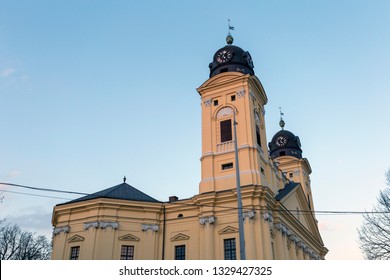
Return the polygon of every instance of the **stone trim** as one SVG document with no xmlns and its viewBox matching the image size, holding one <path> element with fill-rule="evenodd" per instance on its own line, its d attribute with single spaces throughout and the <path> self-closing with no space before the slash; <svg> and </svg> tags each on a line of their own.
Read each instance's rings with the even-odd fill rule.
<svg viewBox="0 0 390 280">
<path fill-rule="evenodd" d="M 275 228 L 281 232 L 282 236 L 286 236 L 290 241 L 295 243 L 297 249 L 301 249 L 304 253 L 310 256 L 310 258 L 317 260 L 320 260 L 321 258 L 316 252 L 309 247 L 306 243 L 299 239 L 298 235 L 293 234 L 291 230 L 284 224 L 280 222 L 280 223 L 275 224 Z"/>
<path fill-rule="evenodd" d="M 247 211 L 243 212 L 243 219 L 246 220 L 244 219 L 248 218 L 248 220 L 253 220 L 255 216 L 256 212 L 252 210 L 253 211 Z"/>
<path fill-rule="evenodd" d="M 205 107 L 210 107 L 212 103 L 212 99 L 206 99 L 204 102 Z"/>
<path fill-rule="evenodd" d="M 95 221 L 97 222 L 88 222 L 84 223 L 84 230 L 87 230 L 92 227 L 93 228 L 98 228 L 99 226 L 99 222 Z"/>
<path fill-rule="evenodd" d="M 209 216 L 207 217 L 201 217 L 199 218 L 199 222 L 201 225 L 205 225 L 206 223 L 213 224 L 215 223 L 216 217 L 214 216 Z"/>
<path fill-rule="evenodd" d="M 141 229 L 142 231 L 146 231 L 150 230 L 154 232 L 158 232 L 159 230 L 159 226 L 156 224 L 143 224 L 141 225 Z"/>
<path fill-rule="evenodd" d="M 61 226 L 63 227 L 58 227 L 54 228 L 53 233 L 54 236 L 60 234 L 61 232 L 68 233 L 70 232 L 70 227 L 68 226 Z"/>
</svg>

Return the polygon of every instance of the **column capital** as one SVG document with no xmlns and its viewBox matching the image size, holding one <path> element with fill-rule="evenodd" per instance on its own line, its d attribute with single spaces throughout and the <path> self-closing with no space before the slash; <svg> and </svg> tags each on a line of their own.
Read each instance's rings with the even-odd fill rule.
<svg viewBox="0 0 390 280">
<path fill-rule="evenodd" d="M 214 216 L 210 216 L 206 217 L 201 217 L 199 218 L 199 222 L 201 225 L 205 225 L 206 223 L 210 224 L 214 224 L 215 223 L 216 217 Z"/>
</svg>

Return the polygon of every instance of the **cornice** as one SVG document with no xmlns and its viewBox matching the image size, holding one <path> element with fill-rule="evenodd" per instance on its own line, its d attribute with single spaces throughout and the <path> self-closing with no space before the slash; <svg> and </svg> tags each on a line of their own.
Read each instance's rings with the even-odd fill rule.
<svg viewBox="0 0 390 280">
<path fill-rule="evenodd" d="M 211 90 L 215 90 L 219 88 L 225 88 L 225 90 L 227 86 L 231 86 L 237 84 L 243 84 L 241 85 L 247 84 L 247 80 L 249 79 L 250 75 L 248 74 L 244 74 L 237 72 L 225 72 L 227 73 L 222 73 L 215 76 L 207 80 L 198 88 L 197 89 L 198 93 L 202 96 L 205 91 Z"/>
</svg>

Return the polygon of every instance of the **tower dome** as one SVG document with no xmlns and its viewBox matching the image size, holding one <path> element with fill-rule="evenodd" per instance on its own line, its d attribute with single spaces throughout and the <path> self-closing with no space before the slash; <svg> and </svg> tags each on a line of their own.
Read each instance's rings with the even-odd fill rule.
<svg viewBox="0 0 390 280">
<path fill-rule="evenodd" d="M 268 145 L 270 150 L 270 155 L 272 159 L 282 156 L 292 156 L 298 158 L 302 158 L 302 153 L 301 144 L 298 136 L 296 136 L 291 132 L 287 130 L 282 129 L 276 133 L 273 137 L 271 141 Z"/>
<path fill-rule="evenodd" d="M 226 39 L 227 45 L 217 50 L 213 57 L 213 61 L 209 64 L 210 72 L 210 78 L 220 73 L 227 72 L 240 72 L 246 74 L 254 75 L 254 67 L 253 62 L 251 56 L 249 52 L 244 50 L 237 46 L 232 45 L 233 43 L 233 37 L 229 33 Z"/>
</svg>

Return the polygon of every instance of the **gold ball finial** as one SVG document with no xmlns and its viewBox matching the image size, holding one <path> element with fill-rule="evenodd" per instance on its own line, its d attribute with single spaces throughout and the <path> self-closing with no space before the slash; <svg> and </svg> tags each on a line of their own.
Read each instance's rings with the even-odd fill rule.
<svg viewBox="0 0 390 280">
<path fill-rule="evenodd" d="M 285 123 L 283 119 L 281 119 L 279 123 L 279 124 L 283 131 L 285 124 Z"/>
<path fill-rule="evenodd" d="M 228 45 L 234 44 L 233 43 L 234 40 L 231 34 L 228 34 L 226 38 L 226 41 Z"/>
</svg>

